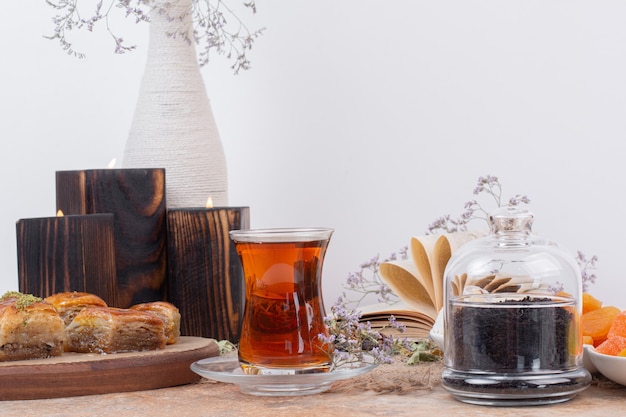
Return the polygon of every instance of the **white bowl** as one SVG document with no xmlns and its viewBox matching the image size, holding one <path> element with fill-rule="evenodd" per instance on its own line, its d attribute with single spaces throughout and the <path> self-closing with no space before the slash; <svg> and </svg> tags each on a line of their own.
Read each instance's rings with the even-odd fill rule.
<svg viewBox="0 0 626 417">
<path fill-rule="evenodd" d="M 612 381 L 622 385 L 626 385 L 626 357 L 608 355 L 596 352 L 595 349 L 589 346 L 585 353 L 588 353 L 591 360 L 597 371 Z"/>
<path fill-rule="evenodd" d="M 588 344 L 584 344 L 583 347 L 583 364 L 586 369 L 591 373 L 593 374 L 598 372 L 597 368 L 596 368 L 591 359 L 591 355 L 590 351 L 594 350 L 593 346 Z"/>
</svg>

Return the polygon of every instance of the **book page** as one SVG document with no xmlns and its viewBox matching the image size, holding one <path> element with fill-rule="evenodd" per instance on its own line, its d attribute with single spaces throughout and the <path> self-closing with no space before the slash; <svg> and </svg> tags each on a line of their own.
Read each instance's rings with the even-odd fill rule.
<svg viewBox="0 0 626 417">
<path fill-rule="evenodd" d="M 436 243 L 433 264 L 433 284 L 435 291 L 434 304 L 438 311 L 443 307 L 443 297 L 444 275 L 445 268 L 452 254 L 450 243 L 446 235 L 441 235 Z"/>
<path fill-rule="evenodd" d="M 417 271 L 415 278 L 422 284 L 431 300 L 431 305 L 436 306 L 436 292 L 434 287 L 434 283 L 432 267 L 434 249 L 438 236 L 434 235 L 427 235 L 420 237 L 412 237 L 410 244 L 410 255 Z"/>
<path fill-rule="evenodd" d="M 464 244 L 485 235 L 485 231 L 464 231 L 440 235 L 435 243 L 433 251 L 432 267 L 432 276 L 434 292 L 434 304 L 438 311 L 443 307 L 443 288 L 445 277 L 444 278 L 445 269 L 453 253 Z"/>
<path fill-rule="evenodd" d="M 367 305 L 356 309 L 362 312 L 361 321 L 369 321 L 373 329 L 384 332 L 399 333 L 389 327 L 389 318 L 392 314 L 398 323 L 403 324 L 406 329 L 401 335 L 410 339 L 421 339 L 429 337 L 429 333 L 434 323 L 434 319 L 429 315 L 422 314 L 416 311 L 403 301 L 392 304 L 382 303 Z"/>
<path fill-rule="evenodd" d="M 485 234 L 484 231 L 478 232 L 459 232 L 442 235 L 429 235 L 412 238 L 410 246 L 411 259 L 389 262 L 385 262 L 380 265 L 380 277 L 404 303 L 408 308 L 431 318 L 433 323 L 438 312 L 443 306 L 444 271 L 452 255 L 460 246 Z"/>
<path fill-rule="evenodd" d="M 412 309 L 433 318 L 433 322 L 437 312 L 427 290 L 421 282 L 416 278 L 419 274 L 413 260 L 404 260 L 382 263 L 380 266 L 380 272 L 382 280 L 390 287 L 394 293 Z"/>
<path fill-rule="evenodd" d="M 463 245 L 467 243 L 476 239 L 484 237 L 488 234 L 488 230 L 476 230 L 472 231 L 465 231 L 453 233 L 442 235 L 445 236 L 451 251 L 453 253 L 457 250 Z"/>
</svg>

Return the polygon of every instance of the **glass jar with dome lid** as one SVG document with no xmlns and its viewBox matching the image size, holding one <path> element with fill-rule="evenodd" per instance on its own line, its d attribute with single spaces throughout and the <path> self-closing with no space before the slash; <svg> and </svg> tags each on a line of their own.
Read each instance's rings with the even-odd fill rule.
<svg viewBox="0 0 626 417">
<path fill-rule="evenodd" d="M 443 387 L 462 402 L 491 405 L 532 405 L 556 403 L 570 399 L 589 385 L 591 378 L 589 373 L 583 366 L 582 335 L 580 329 L 582 309 L 582 283 L 580 271 L 574 257 L 555 244 L 532 233 L 533 213 L 517 206 L 499 208 L 489 216 L 490 235 L 462 246 L 451 258 L 444 273 L 444 370 L 442 380 Z"/>
</svg>

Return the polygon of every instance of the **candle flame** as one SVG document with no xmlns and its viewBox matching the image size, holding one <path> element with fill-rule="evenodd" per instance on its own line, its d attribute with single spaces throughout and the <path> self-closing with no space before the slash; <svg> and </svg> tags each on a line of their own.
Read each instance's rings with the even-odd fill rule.
<svg viewBox="0 0 626 417">
<path fill-rule="evenodd" d="M 107 169 L 113 169 L 115 167 L 116 163 L 116 158 L 113 158 L 109 163 L 107 166 Z"/>
<path fill-rule="evenodd" d="M 63 211 L 62 210 L 58 210 L 56 214 L 57 217 L 63 217 L 64 215 Z"/>
<path fill-rule="evenodd" d="M 209 196 L 207 200 L 206 205 L 205 207 L 208 208 L 213 208 L 213 201 L 211 197 Z"/>
</svg>

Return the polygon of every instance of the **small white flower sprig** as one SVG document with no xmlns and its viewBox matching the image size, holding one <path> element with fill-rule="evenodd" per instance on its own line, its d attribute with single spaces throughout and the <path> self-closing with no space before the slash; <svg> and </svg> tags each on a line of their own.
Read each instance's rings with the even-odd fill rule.
<svg viewBox="0 0 626 417">
<path fill-rule="evenodd" d="M 137 23 L 150 21 L 149 15 L 152 10 L 167 15 L 169 9 L 178 0 L 164 0 L 157 5 L 155 0 L 98 0 L 95 6 L 89 1 L 85 7 L 94 8 L 89 11 L 79 6 L 86 4 L 86 0 L 44 0 L 58 13 L 53 17 L 54 33 L 45 38 L 58 41 L 62 49 L 70 55 L 84 59 L 85 54 L 74 49 L 70 37 L 70 32 L 84 30 L 92 33 L 96 26 L 104 26 L 113 40 L 115 53 L 119 54 L 134 50 L 137 45 L 130 45 L 119 35 L 114 27 L 114 14 L 121 18 L 133 20 Z M 184 27 L 177 33 L 167 34 L 172 37 L 178 37 L 188 43 L 194 42 L 199 45 L 198 59 L 200 66 L 206 65 L 214 52 L 234 61 L 231 67 L 236 74 L 241 70 L 250 69 L 250 62 L 246 54 L 252 47 L 253 43 L 265 29 L 250 30 L 231 8 L 222 0 L 192 0 L 191 16 L 193 24 L 192 39 L 188 34 L 188 28 Z M 242 5 L 256 14 L 256 0 L 244 0 Z"/>
<path fill-rule="evenodd" d="M 236 351 L 237 349 L 237 345 L 228 340 L 223 339 L 225 340 L 221 340 L 217 341 L 218 348 L 220 353 L 220 355 L 226 355 Z"/>
</svg>

